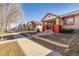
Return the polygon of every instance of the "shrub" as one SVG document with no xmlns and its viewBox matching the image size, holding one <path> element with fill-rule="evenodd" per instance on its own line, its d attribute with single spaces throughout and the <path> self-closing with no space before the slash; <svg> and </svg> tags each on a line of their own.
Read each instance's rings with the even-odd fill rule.
<svg viewBox="0 0 79 59">
<path fill-rule="evenodd" d="M 72 29 L 63 29 L 65 28 L 61 29 L 61 31 L 59 32 L 64 33 L 73 33 L 75 31 Z"/>
<path fill-rule="evenodd" d="M 37 28 L 36 32 L 40 32 L 39 28 L 38 30 Z"/>
</svg>

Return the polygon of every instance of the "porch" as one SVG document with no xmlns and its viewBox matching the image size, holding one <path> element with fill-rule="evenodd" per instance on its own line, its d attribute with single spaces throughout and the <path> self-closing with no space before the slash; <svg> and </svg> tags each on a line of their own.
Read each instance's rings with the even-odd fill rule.
<svg viewBox="0 0 79 59">
<path fill-rule="evenodd" d="M 60 17 L 57 17 L 53 19 L 45 20 L 41 23 L 44 23 L 42 24 L 43 28 L 43 31 L 45 31 L 49 29 L 53 32 L 59 33 L 61 28 L 60 24 L 61 26 L 60 21 Z"/>
</svg>

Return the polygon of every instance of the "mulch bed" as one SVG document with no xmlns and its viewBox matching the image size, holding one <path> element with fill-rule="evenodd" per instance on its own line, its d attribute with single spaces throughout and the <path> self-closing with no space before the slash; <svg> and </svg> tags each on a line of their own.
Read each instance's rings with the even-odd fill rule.
<svg viewBox="0 0 79 59">
<path fill-rule="evenodd" d="M 77 34 L 72 42 L 69 47 L 69 51 L 67 52 L 63 52 L 63 55 L 72 56 L 79 56 L 79 34 Z"/>
<path fill-rule="evenodd" d="M 67 44 L 68 45 L 71 41 L 74 34 L 60 34 L 62 33 L 58 34 L 46 35 L 38 36 L 40 37 L 48 39 L 52 41 L 55 41 L 60 43 Z"/>
</svg>

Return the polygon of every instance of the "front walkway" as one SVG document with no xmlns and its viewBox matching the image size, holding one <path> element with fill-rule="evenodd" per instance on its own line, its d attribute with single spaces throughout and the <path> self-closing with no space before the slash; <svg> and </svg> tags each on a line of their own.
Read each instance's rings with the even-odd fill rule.
<svg viewBox="0 0 79 59">
<path fill-rule="evenodd" d="M 18 40 L 17 41 L 23 50 L 26 56 L 45 56 L 49 54 L 51 52 L 53 52 L 51 50 L 44 47 L 28 39 L 24 38 Z"/>
</svg>

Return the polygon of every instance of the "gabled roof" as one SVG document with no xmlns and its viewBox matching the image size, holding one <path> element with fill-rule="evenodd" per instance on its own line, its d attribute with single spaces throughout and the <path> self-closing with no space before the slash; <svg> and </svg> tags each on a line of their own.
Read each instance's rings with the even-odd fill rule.
<svg viewBox="0 0 79 59">
<path fill-rule="evenodd" d="M 79 14 L 79 10 L 75 10 L 77 11 L 73 11 L 65 14 L 59 15 L 59 16 L 54 14 L 48 13 L 43 17 L 41 21 L 45 21 L 43 20 L 49 15 L 56 16 L 56 18 L 59 17 L 61 18 L 68 17 L 78 14 Z M 51 19 L 50 19 L 48 20 L 53 20 Z"/>
<path fill-rule="evenodd" d="M 48 15 L 55 16 L 55 18 L 59 17 L 59 16 L 54 14 L 48 13 L 42 18 L 41 22 L 42 21 L 44 21 L 44 20 Z"/>
<path fill-rule="evenodd" d="M 60 15 L 60 17 L 63 17 L 72 15 L 79 14 L 79 10 L 75 10 L 77 11 L 73 11 L 65 14 Z"/>
</svg>

